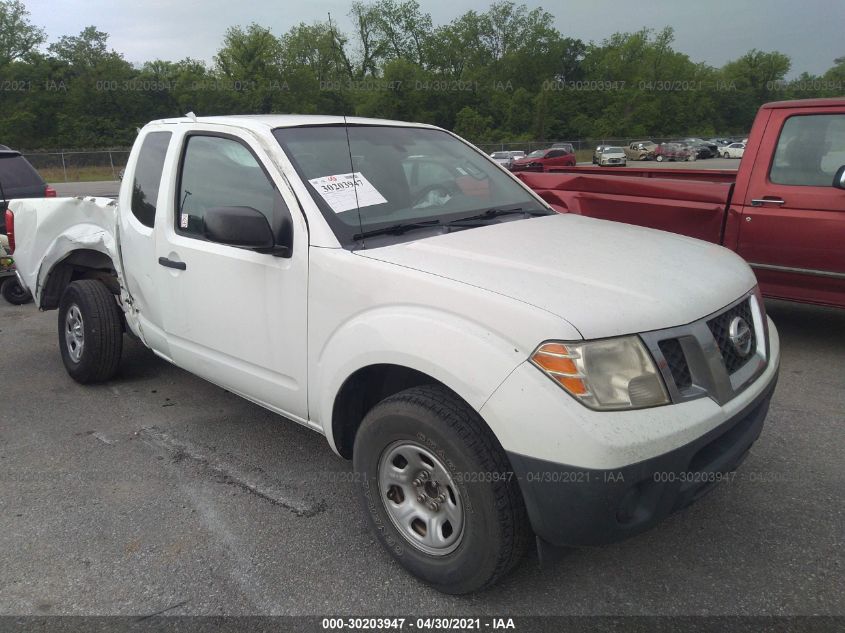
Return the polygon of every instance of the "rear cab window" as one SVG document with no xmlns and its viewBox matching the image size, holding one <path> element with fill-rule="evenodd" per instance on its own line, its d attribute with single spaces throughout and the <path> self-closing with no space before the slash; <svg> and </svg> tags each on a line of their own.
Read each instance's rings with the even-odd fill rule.
<svg viewBox="0 0 845 633">
<path fill-rule="evenodd" d="M 165 158 L 172 134 L 172 132 L 149 132 L 144 140 L 140 150 L 134 173 L 131 207 L 132 213 L 140 223 L 147 227 L 152 228 L 155 220 L 157 200 L 160 186 Z"/>
</svg>

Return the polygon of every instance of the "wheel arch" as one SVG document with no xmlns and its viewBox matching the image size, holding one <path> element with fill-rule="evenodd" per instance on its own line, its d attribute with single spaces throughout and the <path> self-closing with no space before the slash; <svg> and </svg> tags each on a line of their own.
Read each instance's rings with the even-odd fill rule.
<svg viewBox="0 0 845 633">
<path fill-rule="evenodd" d="M 360 425 L 367 413 L 379 402 L 392 395 L 413 387 L 425 385 L 437 385 L 453 391 L 437 379 L 421 371 L 405 366 L 388 363 L 379 363 L 362 367 L 350 375 L 342 384 L 334 399 L 331 420 L 331 439 L 338 454 L 347 459 L 351 459 L 355 436 Z"/>
<path fill-rule="evenodd" d="M 39 285 L 38 302 L 40 310 L 50 310 L 58 308 L 62 293 L 71 282 L 82 279 L 98 279 L 115 295 L 120 295 L 120 282 L 115 264 L 110 254 L 102 251 L 90 248 L 77 248 L 69 251 L 40 275 L 42 281 Z"/>
</svg>

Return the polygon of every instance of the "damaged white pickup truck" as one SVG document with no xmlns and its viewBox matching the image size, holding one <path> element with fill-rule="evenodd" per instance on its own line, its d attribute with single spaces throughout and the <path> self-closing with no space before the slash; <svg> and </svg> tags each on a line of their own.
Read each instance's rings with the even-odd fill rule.
<svg viewBox="0 0 845 633">
<path fill-rule="evenodd" d="M 485 588 L 511 569 L 535 535 L 540 547 L 604 544 L 638 533 L 701 496 L 741 462 L 761 431 L 778 373 L 779 342 L 748 266 L 736 255 L 718 246 L 658 231 L 554 212 L 534 193 L 476 149 L 448 132 L 431 126 L 339 117 L 274 116 L 164 119 L 144 126 L 131 153 L 118 199 L 14 200 L 5 218 L 20 277 L 42 310 L 58 309 L 58 344 L 67 372 L 80 383 L 109 380 L 119 369 L 123 333 L 135 336 L 162 358 L 326 436 L 335 452 L 352 459 L 362 503 L 377 538 L 400 564 L 444 592 L 459 593 Z"/>
</svg>

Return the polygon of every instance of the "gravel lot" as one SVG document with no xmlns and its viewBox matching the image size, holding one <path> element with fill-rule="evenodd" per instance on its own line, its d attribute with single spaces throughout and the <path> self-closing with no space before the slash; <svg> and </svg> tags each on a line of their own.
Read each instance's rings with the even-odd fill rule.
<svg viewBox="0 0 845 633">
<path fill-rule="evenodd" d="M 784 339 L 782 373 L 766 428 L 735 479 L 646 534 L 612 547 L 567 551 L 559 562 L 541 569 L 534 553 L 502 583 L 486 593 L 467 597 L 442 596 L 406 574 L 381 550 L 366 527 L 349 479 L 350 465 L 333 454 L 321 437 L 165 363 L 128 338 L 119 377 L 95 388 L 78 386 L 65 373 L 56 347 L 56 312 L 38 313 L 32 305 L 13 307 L 0 300 L 0 347 L 3 395 L 0 422 L 0 614 L 150 614 L 169 608 L 168 614 L 432 614 L 443 615 L 612 614 L 635 615 L 739 614 L 750 615 L 845 614 L 845 596 L 842 592 L 844 537 L 842 448 L 845 443 L 845 312 L 774 302 L 768 308 Z"/>
</svg>

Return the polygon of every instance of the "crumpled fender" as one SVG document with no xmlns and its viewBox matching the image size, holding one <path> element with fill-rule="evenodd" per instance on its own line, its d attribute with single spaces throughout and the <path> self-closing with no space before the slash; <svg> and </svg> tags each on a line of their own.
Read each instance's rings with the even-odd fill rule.
<svg viewBox="0 0 845 633">
<path fill-rule="evenodd" d="M 109 198 L 75 197 L 70 198 L 13 200 L 9 205 L 15 216 L 15 228 L 16 248 L 14 256 L 17 267 L 24 284 L 34 294 L 36 305 L 40 305 L 46 279 L 55 266 L 74 251 L 82 249 L 97 251 L 111 258 L 116 270 L 121 288 L 125 290 L 116 237 L 116 220 L 117 202 Z"/>
</svg>

